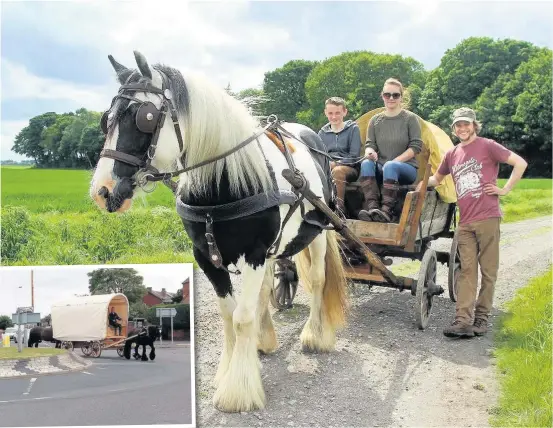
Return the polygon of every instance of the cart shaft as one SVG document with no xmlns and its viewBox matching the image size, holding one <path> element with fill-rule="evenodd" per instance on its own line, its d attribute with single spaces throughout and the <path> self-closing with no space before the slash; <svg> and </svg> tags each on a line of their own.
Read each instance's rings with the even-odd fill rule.
<svg viewBox="0 0 553 428">
<path fill-rule="evenodd" d="M 305 182 L 303 177 L 296 174 L 290 169 L 285 169 L 282 173 L 283 177 L 297 190 L 301 192 L 306 199 L 326 215 L 335 228 L 335 230 L 354 244 L 361 250 L 371 265 L 376 268 L 389 283 L 400 288 L 400 284 L 397 278 L 383 263 L 377 255 L 373 252 L 356 236 L 351 231 L 339 217 L 323 202 L 310 190 L 308 185 L 303 189 Z"/>
</svg>

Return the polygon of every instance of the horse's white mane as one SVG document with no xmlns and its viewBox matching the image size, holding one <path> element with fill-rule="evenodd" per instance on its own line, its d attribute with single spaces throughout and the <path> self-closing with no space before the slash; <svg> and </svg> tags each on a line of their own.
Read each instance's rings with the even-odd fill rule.
<svg viewBox="0 0 553 428">
<path fill-rule="evenodd" d="M 260 129 L 258 121 L 250 114 L 247 107 L 242 103 L 198 74 L 185 75 L 185 81 L 189 99 L 189 107 L 183 122 L 184 143 L 186 155 L 186 166 L 191 166 L 219 155 L 231 149 Z M 249 186 L 258 192 L 270 189 L 272 182 L 267 170 L 264 158 L 257 143 L 254 141 L 223 159 L 180 175 L 179 190 L 197 196 L 205 195 L 210 192 L 213 181 L 219 183 L 225 164 L 228 175 L 232 195 L 239 196 L 244 195 Z"/>
</svg>

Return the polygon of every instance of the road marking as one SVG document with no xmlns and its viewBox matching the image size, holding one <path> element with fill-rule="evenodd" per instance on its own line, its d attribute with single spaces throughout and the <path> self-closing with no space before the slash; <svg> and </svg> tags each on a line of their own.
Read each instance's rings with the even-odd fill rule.
<svg viewBox="0 0 553 428">
<path fill-rule="evenodd" d="M 31 390 L 34 383 L 37 379 L 38 378 L 31 378 L 30 383 L 26 392 L 23 393 L 23 395 L 27 395 L 30 393 L 30 389 Z"/>
<path fill-rule="evenodd" d="M 95 375 L 91 373 L 86 371 L 82 371 L 82 373 L 89 375 Z"/>
<path fill-rule="evenodd" d="M 27 401 L 40 400 L 50 399 L 53 397 L 39 397 L 35 398 L 23 399 L 16 400 L 12 400 L 0 401 L 0 405 L 2 403 L 11 403 Z"/>
</svg>

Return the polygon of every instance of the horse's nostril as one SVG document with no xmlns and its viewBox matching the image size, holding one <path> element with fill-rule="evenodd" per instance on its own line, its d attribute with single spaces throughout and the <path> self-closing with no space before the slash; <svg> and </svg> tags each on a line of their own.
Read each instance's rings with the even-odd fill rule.
<svg viewBox="0 0 553 428">
<path fill-rule="evenodd" d="M 98 195 L 107 199 L 107 198 L 109 194 L 109 189 L 108 191 L 107 187 L 103 186 L 98 192 Z"/>
</svg>

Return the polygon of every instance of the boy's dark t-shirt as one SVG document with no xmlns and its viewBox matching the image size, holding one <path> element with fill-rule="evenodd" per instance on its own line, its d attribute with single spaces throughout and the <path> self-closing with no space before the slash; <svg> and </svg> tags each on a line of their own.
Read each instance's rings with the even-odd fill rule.
<svg viewBox="0 0 553 428">
<path fill-rule="evenodd" d="M 512 152 L 495 141 L 478 136 L 473 142 L 465 146 L 458 145 L 447 152 L 437 172 L 442 175 L 451 174 L 455 185 L 457 196 L 457 203 L 460 213 L 460 224 L 466 224 L 485 219 L 497 217 L 502 217 L 498 195 L 487 195 L 482 188 L 487 184 L 496 184 L 499 168 L 499 163 L 505 163 Z"/>
</svg>

